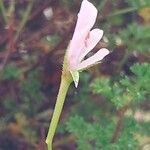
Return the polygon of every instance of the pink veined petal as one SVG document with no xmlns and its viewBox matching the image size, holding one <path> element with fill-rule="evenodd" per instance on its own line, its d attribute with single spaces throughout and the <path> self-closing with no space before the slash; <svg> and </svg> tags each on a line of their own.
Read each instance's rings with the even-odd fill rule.
<svg viewBox="0 0 150 150">
<path fill-rule="evenodd" d="M 78 15 L 78 18 L 74 33 L 73 37 L 70 44 L 68 51 L 68 59 L 70 63 L 70 67 L 73 68 L 75 68 L 79 62 L 79 57 L 84 47 L 85 40 L 88 35 L 89 32 L 93 26 L 96 20 L 97 14 L 97 10 L 94 5 L 86 0 L 83 0 L 80 11 Z"/>
<path fill-rule="evenodd" d="M 99 50 L 99 51 L 89 58 L 87 58 L 87 59 L 83 61 L 79 64 L 77 69 L 80 70 L 86 69 L 87 68 L 97 63 L 101 60 L 107 55 L 109 54 L 109 51 L 107 49 L 103 48 Z"/>
<path fill-rule="evenodd" d="M 97 28 L 95 29 L 94 29 L 89 33 L 89 37 L 88 37 L 86 42 L 85 40 L 85 50 L 81 53 L 80 57 L 80 61 L 82 61 L 85 56 L 93 49 L 100 40 L 102 38 L 103 34 L 103 30 L 101 30 Z"/>
</svg>

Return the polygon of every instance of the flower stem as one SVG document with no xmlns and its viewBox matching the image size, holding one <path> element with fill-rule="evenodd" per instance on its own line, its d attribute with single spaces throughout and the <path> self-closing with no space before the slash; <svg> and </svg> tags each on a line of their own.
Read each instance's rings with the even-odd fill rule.
<svg viewBox="0 0 150 150">
<path fill-rule="evenodd" d="M 72 80 L 71 81 L 71 77 L 70 72 L 65 70 L 62 74 L 60 87 L 57 98 L 53 114 L 51 122 L 49 127 L 48 134 L 46 139 L 47 147 L 48 145 L 48 150 L 52 150 L 52 145 L 53 137 L 54 137 L 57 126 L 61 113 L 64 103 L 67 92 Z"/>
</svg>

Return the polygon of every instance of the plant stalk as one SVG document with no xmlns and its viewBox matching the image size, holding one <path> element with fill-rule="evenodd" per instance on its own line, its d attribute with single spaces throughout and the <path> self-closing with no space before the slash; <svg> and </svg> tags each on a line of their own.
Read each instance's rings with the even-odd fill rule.
<svg viewBox="0 0 150 150">
<path fill-rule="evenodd" d="M 119 116 L 117 124 L 114 132 L 111 140 L 111 143 L 115 143 L 117 140 L 117 139 L 119 136 L 123 127 L 123 123 L 124 115 L 128 108 L 128 105 L 127 105 L 123 107 L 119 110 Z"/>
<path fill-rule="evenodd" d="M 23 15 L 22 19 L 20 23 L 16 34 L 15 41 L 17 40 L 19 36 L 27 22 L 32 9 L 34 2 L 34 0 L 30 0 L 26 10 L 25 11 Z"/>
<path fill-rule="evenodd" d="M 0 9 L 4 20 L 7 25 L 8 21 L 5 5 L 4 7 L 4 1 L 2 0 L 0 0 Z"/>
<path fill-rule="evenodd" d="M 48 146 L 48 150 L 52 150 L 52 144 L 55 133 L 57 126 L 62 110 L 66 96 L 68 89 L 72 81 L 71 75 L 69 71 L 65 70 L 63 70 L 61 78 L 61 82 L 57 98 L 53 114 L 49 128 L 48 133 L 46 140 L 47 146 Z"/>
</svg>

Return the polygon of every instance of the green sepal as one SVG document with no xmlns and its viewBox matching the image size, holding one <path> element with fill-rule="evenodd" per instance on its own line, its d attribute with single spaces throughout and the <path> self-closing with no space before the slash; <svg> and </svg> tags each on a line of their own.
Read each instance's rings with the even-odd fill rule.
<svg viewBox="0 0 150 150">
<path fill-rule="evenodd" d="M 75 84 L 76 89 L 77 88 L 79 81 L 79 72 L 77 71 L 70 71 L 71 74 L 74 82 Z"/>
</svg>

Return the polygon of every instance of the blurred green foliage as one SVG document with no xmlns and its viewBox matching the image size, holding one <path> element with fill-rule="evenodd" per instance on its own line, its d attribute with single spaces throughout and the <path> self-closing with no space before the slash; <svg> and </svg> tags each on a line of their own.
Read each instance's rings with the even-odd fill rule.
<svg viewBox="0 0 150 150">
<path fill-rule="evenodd" d="M 142 63 L 144 64 L 136 64 L 131 67 L 131 69 L 134 74 L 134 76 L 133 77 L 123 76 L 123 77 L 121 76 L 120 80 L 116 82 L 112 82 L 111 80 L 107 79 L 98 79 L 92 84 L 92 88 L 94 92 L 94 93 L 98 93 L 103 95 L 115 105 L 115 107 L 119 108 L 129 104 L 133 102 L 136 103 L 139 101 L 144 100 L 145 100 L 147 94 L 149 94 L 150 88 L 150 80 L 149 75 L 150 77 L 150 72 L 149 67 L 150 69 L 150 64 L 146 63 Z"/>
<path fill-rule="evenodd" d="M 123 30 L 119 32 L 119 35 L 118 35 L 121 39 L 123 43 L 123 44 L 127 46 L 129 50 L 133 51 L 135 50 L 141 52 L 148 51 L 149 49 L 150 33 L 150 26 L 148 25 L 139 25 L 135 22 L 134 22 L 130 24 L 129 24 L 126 29 Z"/>
<path fill-rule="evenodd" d="M 6 65 L 6 67 L 4 69 L 3 74 L 2 72 L 2 77 L 1 78 L 5 80 L 10 80 L 17 79 L 21 74 L 21 70 L 18 68 L 17 67 L 15 64 L 10 64 Z"/>
<path fill-rule="evenodd" d="M 150 1 L 148 0 L 141 0 L 143 1 L 139 0 L 135 0 L 133 1 L 129 0 L 125 0 L 130 6 L 139 8 L 142 7 L 146 6 L 146 7 L 150 6 Z"/>
<path fill-rule="evenodd" d="M 33 72 L 33 71 L 28 75 L 28 79 L 27 80 L 23 80 L 23 82 L 21 84 L 22 89 L 21 87 L 22 102 L 23 100 L 22 110 L 25 110 L 26 113 L 29 113 L 29 116 L 33 117 L 37 113 L 39 108 L 40 108 L 42 101 L 44 98 L 44 96 L 42 92 L 41 93 L 41 88 L 40 73 L 37 69 L 36 71 Z"/>
<path fill-rule="evenodd" d="M 126 150 L 126 149 L 130 150 L 134 150 L 138 147 L 138 143 L 136 139 L 134 137 L 134 132 L 138 129 L 138 125 L 136 125 L 136 121 L 131 118 L 127 118 L 124 120 L 125 126 L 127 128 L 124 128 L 119 139 L 116 143 L 111 143 L 112 134 L 114 130 L 115 126 L 115 123 L 111 120 L 109 118 L 109 121 L 103 118 L 98 122 L 89 122 L 85 121 L 83 117 L 78 116 L 74 116 L 70 118 L 68 123 L 67 124 L 67 128 L 69 131 L 70 132 L 74 134 L 77 140 L 78 148 L 80 150 L 86 149 L 89 150 L 93 149 L 94 150 L 104 150 L 102 149 L 109 150 Z"/>
<path fill-rule="evenodd" d="M 12 82 L 11 88 L 4 97 L 0 97 L 2 108 L 6 111 L 4 115 L 0 118 L 2 121 L 0 124 L 4 126 L 0 129 L 1 130 L 8 129 L 13 133 L 18 134 L 24 137 L 26 141 L 32 145 L 33 146 L 38 140 L 38 136 L 36 130 L 34 130 L 35 126 L 34 127 L 33 121 L 37 114 L 45 97 L 41 90 L 40 70 L 30 71 L 25 79 L 23 75 L 24 72 L 18 67 L 13 64 L 8 64 L 5 68 L 2 77 L 3 82 Z M 17 91 L 17 96 L 16 93 L 16 89 Z M 9 145 L 9 141 L 7 144 Z"/>
</svg>

